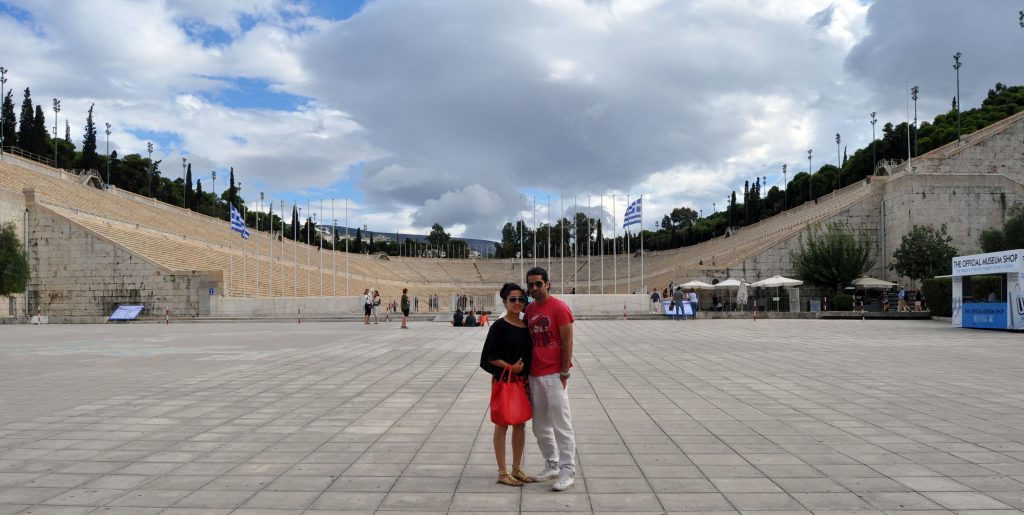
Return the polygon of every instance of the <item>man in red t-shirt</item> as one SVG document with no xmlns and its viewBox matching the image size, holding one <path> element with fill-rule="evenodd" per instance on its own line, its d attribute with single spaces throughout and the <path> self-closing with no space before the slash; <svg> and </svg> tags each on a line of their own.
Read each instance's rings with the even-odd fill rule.
<svg viewBox="0 0 1024 515">
<path fill-rule="evenodd" d="M 554 490 L 563 491 L 574 486 L 575 468 L 574 461 L 575 445 L 567 387 L 567 382 L 570 376 L 573 342 L 573 317 L 571 311 L 564 302 L 549 295 L 548 290 L 550 286 L 547 270 L 535 266 L 527 272 L 527 286 L 529 294 L 534 300 L 526 308 L 526 319 L 533 343 L 531 367 L 529 380 L 533 412 L 533 430 L 542 454 L 546 461 L 545 469 L 534 477 L 539 480 L 558 478 L 553 486 Z"/>
</svg>

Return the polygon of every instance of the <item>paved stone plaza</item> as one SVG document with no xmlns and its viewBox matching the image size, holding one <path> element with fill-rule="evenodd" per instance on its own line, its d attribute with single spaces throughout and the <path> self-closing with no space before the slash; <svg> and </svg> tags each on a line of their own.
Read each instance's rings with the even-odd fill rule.
<svg viewBox="0 0 1024 515">
<path fill-rule="evenodd" d="M 1009 513 L 1024 509 L 1024 336 L 956 329 L 943 322 L 769 320 L 707 320 L 680 322 L 660 321 L 586 321 L 577 323 L 576 366 L 570 384 L 578 446 L 578 484 L 567 493 L 550 492 L 550 483 L 513 488 L 497 484 L 488 413 L 489 381 L 477 365 L 486 328 L 455 329 L 441 323 L 417 323 L 403 332 L 395 322 L 368 327 L 357 323 L 82 326 L 0 326 L 0 513 L 68 514 L 517 513 L 563 512 L 628 513 L 734 512 L 819 513 Z M 531 434 L 527 443 L 527 470 L 541 466 Z"/>
</svg>

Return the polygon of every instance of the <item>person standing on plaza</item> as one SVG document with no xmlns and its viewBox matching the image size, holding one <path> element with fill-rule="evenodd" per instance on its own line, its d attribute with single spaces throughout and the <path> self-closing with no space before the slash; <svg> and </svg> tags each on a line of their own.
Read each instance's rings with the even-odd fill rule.
<svg viewBox="0 0 1024 515">
<path fill-rule="evenodd" d="M 374 325 L 377 325 L 379 323 L 378 312 L 379 307 L 381 303 L 381 299 L 377 290 L 373 291 L 372 299 L 371 312 L 373 316 L 374 320 Z"/>
<path fill-rule="evenodd" d="M 370 289 L 366 288 L 362 297 L 363 301 L 364 313 L 364 325 L 369 325 L 369 319 L 373 309 L 372 298 L 370 294 Z"/>
<path fill-rule="evenodd" d="M 692 314 L 693 319 L 697 319 L 696 318 L 698 307 L 698 297 L 694 289 L 691 289 L 688 295 L 688 300 L 690 304 L 691 308 Z"/>
<path fill-rule="evenodd" d="M 505 316 L 495 321 L 488 332 L 481 355 L 480 367 L 492 375 L 492 383 L 498 381 L 507 366 L 525 382 L 530 372 L 532 341 L 526 323 L 519 318 L 525 306 L 526 294 L 522 287 L 514 283 L 507 283 L 500 289 L 500 296 L 506 308 Z M 505 451 L 505 444 L 508 426 L 495 424 L 493 436 L 493 445 L 498 468 L 498 483 L 510 486 L 520 486 L 534 481 L 521 468 L 524 454 L 525 442 L 525 422 L 512 426 L 512 471 L 508 472 Z"/>
<path fill-rule="evenodd" d="M 410 303 L 407 288 L 403 288 L 400 304 L 401 310 L 403 315 L 402 322 L 400 328 L 408 329 L 407 323 L 410 312 Z"/>
<path fill-rule="evenodd" d="M 684 294 L 681 287 L 677 287 L 674 291 L 672 296 L 674 308 L 675 319 L 678 320 L 684 315 L 683 302 L 686 302 Z"/>
<path fill-rule="evenodd" d="M 901 287 L 900 291 L 898 293 L 898 312 L 904 312 L 909 311 L 909 307 L 906 298 L 906 289 Z"/>
<path fill-rule="evenodd" d="M 652 305 L 652 313 L 656 314 L 659 312 L 660 304 L 660 294 L 655 288 L 650 297 Z"/>
<path fill-rule="evenodd" d="M 575 484 L 575 439 L 571 419 L 571 412 L 567 388 L 572 360 L 574 319 L 571 311 L 565 303 L 549 294 L 550 284 L 547 271 L 539 266 L 526 271 L 528 294 L 535 300 L 526 307 L 526 321 L 533 343 L 532 359 L 529 380 L 534 415 L 533 430 L 546 466 L 534 479 L 543 480 L 558 478 L 552 488 L 557 491 L 567 490 Z"/>
</svg>

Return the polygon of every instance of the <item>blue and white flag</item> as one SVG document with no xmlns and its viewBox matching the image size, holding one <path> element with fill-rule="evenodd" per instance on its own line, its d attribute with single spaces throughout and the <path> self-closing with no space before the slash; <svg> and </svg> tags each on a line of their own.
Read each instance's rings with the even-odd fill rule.
<svg viewBox="0 0 1024 515">
<path fill-rule="evenodd" d="M 629 205 L 624 215 L 624 219 L 623 228 L 625 229 L 634 224 L 642 223 L 642 196 Z"/>
<path fill-rule="evenodd" d="M 239 211 L 233 205 L 230 206 L 231 228 L 234 231 L 239 232 L 243 239 L 248 239 L 250 235 L 249 232 Z"/>
</svg>

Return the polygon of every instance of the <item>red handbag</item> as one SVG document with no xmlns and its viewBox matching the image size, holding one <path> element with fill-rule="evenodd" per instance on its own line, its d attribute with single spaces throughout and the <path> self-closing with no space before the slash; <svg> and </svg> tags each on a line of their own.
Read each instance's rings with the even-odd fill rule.
<svg viewBox="0 0 1024 515">
<path fill-rule="evenodd" d="M 524 423 L 532 418 L 532 408 L 522 379 L 511 371 L 511 367 L 506 367 L 497 381 L 492 382 L 492 388 L 490 404 L 491 422 L 500 425 L 516 425 Z"/>
</svg>

